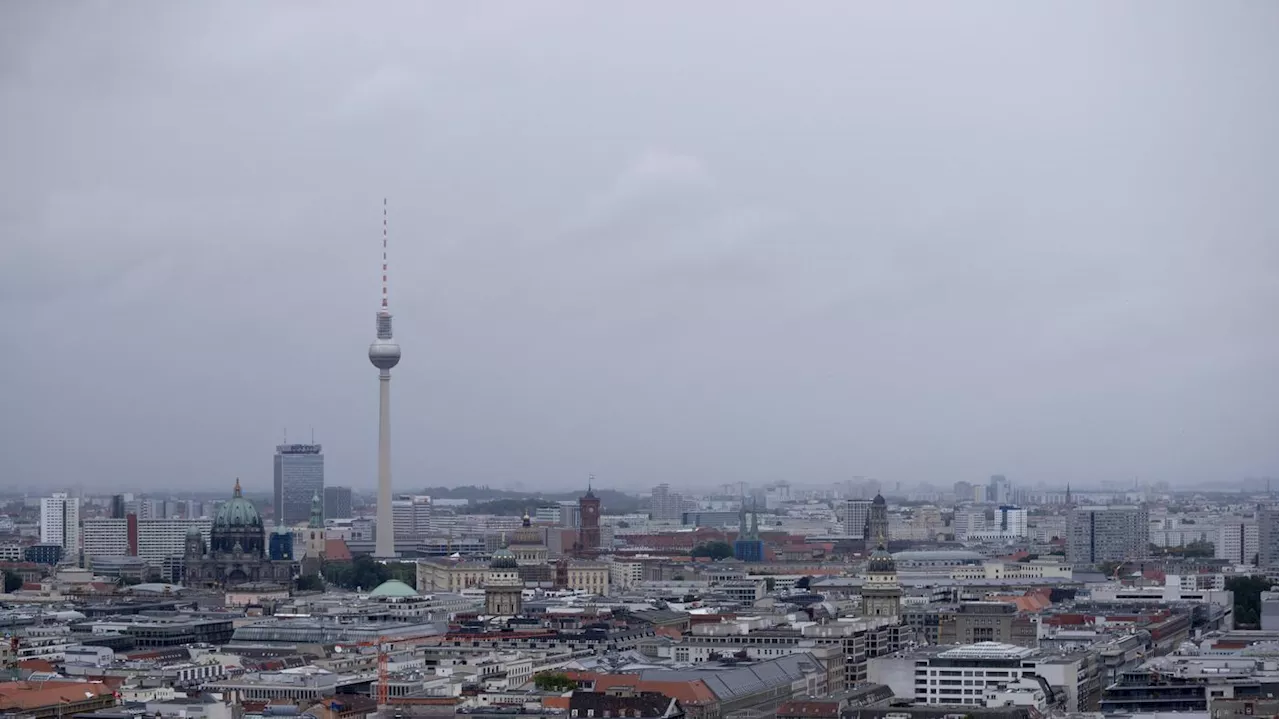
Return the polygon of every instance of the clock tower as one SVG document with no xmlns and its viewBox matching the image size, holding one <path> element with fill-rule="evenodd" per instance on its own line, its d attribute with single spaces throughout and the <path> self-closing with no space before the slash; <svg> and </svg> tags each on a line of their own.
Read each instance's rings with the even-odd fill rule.
<svg viewBox="0 0 1280 719">
<path fill-rule="evenodd" d="M 600 499 L 594 494 L 591 484 L 594 479 L 593 475 L 589 477 L 588 489 L 585 495 L 579 498 L 580 529 L 579 534 L 578 549 L 586 554 L 599 549 L 601 544 L 600 522 Z"/>
</svg>

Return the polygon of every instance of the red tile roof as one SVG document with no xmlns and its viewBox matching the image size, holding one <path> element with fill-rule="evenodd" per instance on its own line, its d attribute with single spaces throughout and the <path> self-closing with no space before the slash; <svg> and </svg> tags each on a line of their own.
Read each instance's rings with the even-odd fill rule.
<svg viewBox="0 0 1280 719">
<path fill-rule="evenodd" d="M 324 555 L 327 560 L 334 561 L 351 561 L 352 555 L 344 540 L 340 539 L 326 539 L 325 544 Z"/>
<path fill-rule="evenodd" d="M 64 681 L 48 681 L 39 683 L 19 682 L 10 682 L 0 683 L 0 710 L 14 710 L 25 711 L 65 704 L 75 704 L 112 695 L 114 691 L 107 685 L 84 682 Z"/>
</svg>

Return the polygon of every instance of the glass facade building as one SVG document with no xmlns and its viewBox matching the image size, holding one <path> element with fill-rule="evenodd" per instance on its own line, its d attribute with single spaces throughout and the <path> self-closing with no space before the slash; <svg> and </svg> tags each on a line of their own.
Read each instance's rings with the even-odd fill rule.
<svg viewBox="0 0 1280 719">
<path fill-rule="evenodd" d="M 310 518 L 313 496 L 324 494 L 324 467 L 323 456 L 320 444 L 277 445 L 274 457 L 274 512 L 276 524 L 288 526 L 307 522 Z"/>
</svg>

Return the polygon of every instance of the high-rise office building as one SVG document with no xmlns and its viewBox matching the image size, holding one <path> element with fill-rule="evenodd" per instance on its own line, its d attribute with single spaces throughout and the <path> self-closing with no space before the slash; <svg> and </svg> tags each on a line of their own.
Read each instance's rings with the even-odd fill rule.
<svg viewBox="0 0 1280 719">
<path fill-rule="evenodd" d="M 1255 521 L 1231 521 L 1218 526 L 1217 537 L 1214 542 L 1215 558 L 1227 560 L 1236 565 L 1253 565 L 1260 560 L 1260 540 L 1259 524 Z"/>
<path fill-rule="evenodd" d="M 145 499 L 140 500 L 138 513 L 139 519 L 162 519 L 167 517 L 166 508 L 166 500 L 160 499 Z"/>
<path fill-rule="evenodd" d="M 845 499 L 840 510 L 840 517 L 842 525 L 842 532 L 845 536 L 858 539 L 864 539 L 867 526 L 867 521 L 873 501 L 869 499 Z"/>
<path fill-rule="evenodd" d="M 1003 475 L 994 475 L 990 477 L 986 494 L 986 501 L 1001 504 L 1008 504 L 1012 498 L 1011 486 L 1009 480 Z"/>
<path fill-rule="evenodd" d="M 1067 518 L 1067 535 L 1066 560 L 1076 566 L 1087 566 L 1107 562 L 1119 562 L 1146 559 L 1149 555 L 1149 541 L 1150 535 L 1148 511 L 1145 506 L 1087 506 L 1070 508 Z"/>
<path fill-rule="evenodd" d="M 213 521 L 209 519 L 139 519 L 89 518 L 83 524 L 84 555 L 89 562 L 98 557 L 139 556 L 151 565 L 160 566 L 165 559 L 182 556 L 185 550 L 185 540 L 192 529 L 198 530 L 206 544 L 210 541 Z"/>
<path fill-rule="evenodd" d="M 322 448 L 320 444 L 291 444 L 277 446 L 274 458 L 274 502 L 275 524 L 288 526 L 307 522 L 310 517 L 313 497 L 324 493 L 324 472 Z"/>
<path fill-rule="evenodd" d="M 117 494 L 112 496 L 109 516 L 113 519 L 124 519 L 127 513 L 126 506 L 126 495 L 122 494 Z"/>
<path fill-rule="evenodd" d="M 119 557 L 131 555 L 128 537 L 128 520 L 124 518 L 85 518 L 82 527 L 83 549 L 84 556 L 91 566 L 94 557 Z"/>
<path fill-rule="evenodd" d="M 336 486 L 326 486 L 323 493 L 324 515 L 325 519 L 349 519 L 353 517 L 352 500 L 352 491 L 350 487 Z"/>
<path fill-rule="evenodd" d="M 1257 517 L 1259 541 L 1258 556 L 1258 566 L 1267 569 L 1275 569 L 1280 563 L 1280 510 L 1275 502 L 1270 502 L 1257 507 Z"/>
<path fill-rule="evenodd" d="M 49 497 L 41 499 L 40 529 L 41 543 L 47 545 L 55 544 L 63 548 L 63 556 L 74 556 L 80 551 L 80 500 L 65 493 L 55 493 Z"/>
<path fill-rule="evenodd" d="M 430 497 L 423 495 L 399 495 L 393 501 L 393 522 L 396 541 L 400 542 L 417 540 L 431 533 L 431 504 Z"/>
<path fill-rule="evenodd" d="M 652 488 L 650 500 L 650 517 L 655 520 L 679 520 L 683 510 L 684 498 L 680 493 L 670 492 L 670 485 L 665 482 Z"/>
</svg>

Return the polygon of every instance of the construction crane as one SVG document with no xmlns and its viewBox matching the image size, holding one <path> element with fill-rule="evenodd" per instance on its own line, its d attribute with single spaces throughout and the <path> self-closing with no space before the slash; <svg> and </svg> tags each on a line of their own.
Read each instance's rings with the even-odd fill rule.
<svg viewBox="0 0 1280 719">
<path fill-rule="evenodd" d="M 424 644 L 437 643 L 442 639 L 440 635 L 433 634 L 407 637 L 399 636 L 381 636 L 371 642 L 362 642 L 357 646 L 376 646 L 378 674 L 376 693 L 377 704 L 379 707 L 388 705 L 389 689 L 388 684 L 390 659 L 392 654 Z"/>
</svg>

